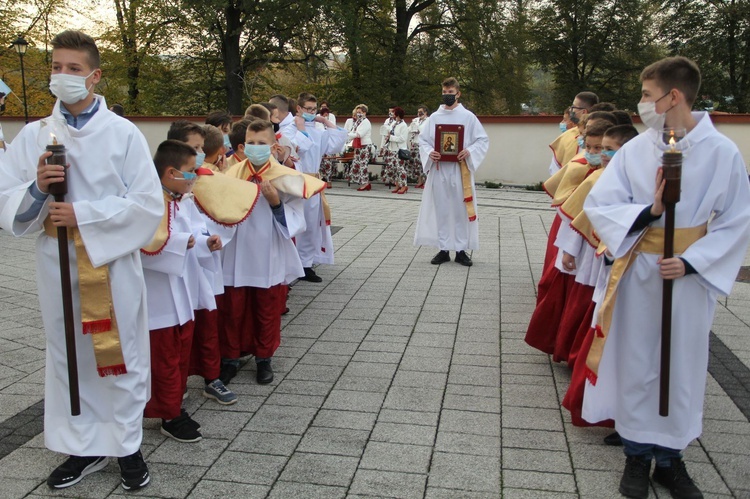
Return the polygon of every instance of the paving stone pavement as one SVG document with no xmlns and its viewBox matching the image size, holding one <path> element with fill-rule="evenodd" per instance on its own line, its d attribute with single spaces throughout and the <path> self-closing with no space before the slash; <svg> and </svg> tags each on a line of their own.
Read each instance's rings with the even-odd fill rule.
<svg viewBox="0 0 750 499">
<path fill-rule="evenodd" d="M 433 248 L 415 248 L 412 243 L 421 190 L 396 197 L 379 185 L 362 194 L 338 182 L 328 196 L 334 213 L 336 264 L 318 268 L 323 284 L 297 282 L 289 297 L 290 314 L 283 320 L 282 344 L 274 360 L 276 380 L 266 387 L 255 384 L 253 362 L 244 367 L 230 387 L 240 395 L 239 403 L 225 408 L 200 396 L 201 380 L 191 377 L 186 407 L 203 426 L 203 441 L 184 445 L 162 437 L 156 420 L 146 420 L 143 449 L 152 474 L 152 483 L 140 492 L 126 494 L 120 487 L 116 462 L 66 491 L 50 491 L 43 481 L 63 457 L 44 449 L 38 418 L 43 392 L 45 344 L 36 296 L 33 238 L 15 239 L 0 233 L 0 457 L 0 498 L 55 496 L 98 498 L 125 496 L 211 498 L 223 496 L 270 498 L 393 497 L 416 498 L 615 498 L 623 460 L 622 450 L 601 444 L 608 429 L 576 428 L 560 405 L 569 381 L 569 370 L 523 343 L 525 327 L 533 309 L 548 227 L 553 218 L 545 194 L 512 189 L 478 189 L 481 250 L 473 253 L 474 267 L 466 268 L 454 263 L 430 266 Z M 750 422 L 712 376 L 708 377 L 704 434 L 686 450 L 687 465 L 707 497 L 750 497 Z M 740 366 L 750 367 L 750 284 L 737 284 L 731 298 L 721 298 L 713 331 Z M 665 488 L 653 485 L 651 497 L 669 497 Z M 742 389 L 743 378 L 731 381 Z"/>
</svg>

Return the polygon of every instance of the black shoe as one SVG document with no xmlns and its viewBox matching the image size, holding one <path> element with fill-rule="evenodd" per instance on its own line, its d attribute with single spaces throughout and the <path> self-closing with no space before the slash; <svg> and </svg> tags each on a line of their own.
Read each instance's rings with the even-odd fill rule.
<svg viewBox="0 0 750 499">
<path fill-rule="evenodd" d="M 627 456 L 626 463 L 619 487 L 619 492 L 623 495 L 627 497 L 639 499 L 647 499 L 649 494 L 649 477 L 652 460 L 634 456 Z"/>
<path fill-rule="evenodd" d="M 274 378 L 270 359 L 266 360 L 256 362 L 257 369 L 257 373 L 256 377 L 257 383 L 262 384 L 268 384 L 272 382 Z"/>
<path fill-rule="evenodd" d="M 129 456 L 118 458 L 121 474 L 121 483 L 124 490 L 137 490 L 143 488 L 149 483 L 150 479 L 148 468 L 143 458 L 140 450 Z"/>
<path fill-rule="evenodd" d="M 89 457 L 71 456 L 53 471 L 47 479 L 47 483 L 50 488 L 57 489 L 62 489 L 73 485 L 81 481 L 83 477 L 107 467 L 107 457 Z"/>
<path fill-rule="evenodd" d="M 309 282 L 318 283 L 322 282 L 322 278 L 316 274 L 314 270 L 310 267 L 306 267 L 304 270 L 305 275 L 298 280 L 304 280 Z"/>
<path fill-rule="evenodd" d="M 450 261 L 450 256 L 448 251 L 441 250 L 432 258 L 431 263 L 431 264 L 438 265 Z"/>
<path fill-rule="evenodd" d="M 703 495 L 694 483 L 687 471 L 684 461 L 678 458 L 672 458 L 670 467 L 664 467 L 656 466 L 653 475 L 653 480 L 669 489 L 672 497 L 676 499 L 703 499 Z"/>
<path fill-rule="evenodd" d="M 190 426 L 196 430 L 201 430 L 201 425 L 190 417 L 190 416 L 184 408 L 180 408 L 180 415 L 177 419 L 184 419 L 186 424 Z M 171 420 L 174 421 L 176 420 Z"/>
<path fill-rule="evenodd" d="M 623 443 L 620 436 L 618 432 L 617 433 L 616 431 L 603 438 L 605 445 L 612 446 L 621 446 L 624 444 Z"/>
<path fill-rule="evenodd" d="M 289 307 L 285 307 L 281 314 L 281 315 L 285 315 L 289 313 L 290 311 Z"/>
<path fill-rule="evenodd" d="M 231 361 L 222 361 L 221 365 L 220 370 L 219 378 L 225 386 L 229 384 L 233 378 L 237 375 L 238 371 L 238 363 Z"/>
<path fill-rule="evenodd" d="M 464 266 L 465 266 L 469 267 L 473 265 L 471 258 L 467 255 L 465 251 L 458 251 L 457 253 L 456 251 L 455 262 L 456 262 Z"/>
<path fill-rule="evenodd" d="M 195 427 L 195 422 L 188 417 L 181 416 L 170 421 L 162 420 L 162 424 L 160 430 L 162 434 L 180 442 L 189 443 L 196 442 L 202 440 L 202 434 Z"/>
</svg>

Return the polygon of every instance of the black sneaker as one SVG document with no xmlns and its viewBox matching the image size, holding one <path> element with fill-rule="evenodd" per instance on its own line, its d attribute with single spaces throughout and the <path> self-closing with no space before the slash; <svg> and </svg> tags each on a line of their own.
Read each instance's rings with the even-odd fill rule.
<svg viewBox="0 0 750 499">
<path fill-rule="evenodd" d="M 316 274 L 314 270 L 310 267 L 303 268 L 305 275 L 298 280 L 304 280 L 309 282 L 318 283 L 322 282 L 322 278 Z"/>
<path fill-rule="evenodd" d="M 450 256 L 448 251 L 442 250 L 441 250 L 432 258 L 431 263 L 431 264 L 438 265 L 450 261 Z"/>
<path fill-rule="evenodd" d="M 651 460 L 640 457 L 632 456 L 627 456 L 626 463 L 619 487 L 619 492 L 623 495 L 627 497 L 639 499 L 647 499 L 649 494 L 649 486 L 650 482 L 649 477 L 651 465 Z"/>
<path fill-rule="evenodd" d="M 190 425 L 192 427 L 196 430 L 200 430 L 201 429 L 201 425 L 190 417 L 190 416 L 184 408 L 180 408 L 180 416 L 177 418 L 179 419 L 181 418 L 186 420 L 186 424 Z"/>
<path fill-rule="evenodd" d="M 48 476 L 47 483 L 50 488 L 57 489 L 62 489 L 73 485 L 81 481 L 83 477 L 100 470 L 106 467 L 108 461 L 106 457 L 91 457 L 71 456 L 59 466 Z"/>
<path fill-rule="evenodd" d="M 239 362 L 231 360 L 227 361 L 222 360 L 222 365 L 221 363 L 219 378 L 225 386 L 229 384 L 233 378 L 237 375 L 239 368 Z"/>
<path fill-rule="evenodd" d="M 256 381 L 260 384 L 268 384 L 272 382 L 274 378 L 270 359 L 259 361 L 256 364 L 257 368 Z"/>
<path fill-rule="evenodd" d="M 656 466 L 653 475 L 653 480 L 669 489 L 672 497 L 676 499 L 703 499 L 703 495 L 694 483 L 687 471 L 684 461 L 678 458 L 672 458 L 670 467 L 664 467 Z"/>
<path fill-rule="evenodd" d="M 604 437 L 603 441 L 605 445 L 612 446 L 622 446 L 623 444 L 622 440 L 618 432 L 614 432 Z"/>
<path fill-rule="evenodd" d="M 456 251 L 455 262 L 456 262 L 464 266 L 465 266 L 469 267 L 473 265 L 471 258 L 467 255 L 465 251 L 458 251 L 457 253 Z"/>
<path fill-rule="evenodd" d="M 121 483 L 124 490 L 136 490 L 144 487 L 149 483 L 150 479 L 148 468 L 143 458 L 140 450 L 129 456 L 118 458 L 121 474 Z"/>
<path fill-rule="evenodd" d="M 202 434 L 195 427 L 195 422 L 188 417 L 186 418 L 181 416 L 170 421 L 162 420 L 162 424 L 160 430 L 162 434 L 180 442 L 188 443 L 195 442 L 202 440 Z"/>
</svg>

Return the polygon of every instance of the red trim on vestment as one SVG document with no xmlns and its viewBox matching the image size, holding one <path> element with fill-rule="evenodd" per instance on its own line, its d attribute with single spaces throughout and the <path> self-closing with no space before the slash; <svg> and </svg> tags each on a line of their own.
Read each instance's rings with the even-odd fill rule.
<svg viewBox="0 0 750 499">
<path fill-rule="evenodd" d="M 125 364 L 118 364 L 118 365 L 102 367 L 97 367 L 97 370 L 100 377 L 112 376 L 116 376 L 126 374 L 127 370 Z"/>
<path fill-rule="evenodd" d="M 169 201 L 167 205 L 167 219 L 168 217 L 167 230 L 168 234 L 162 246 L 156 250 L 152 252 L 146 250 L 142 248 L 140 251 L 144 254 L 151 256 L 157 255 L 161 253 L 168 242 L 171 236 L 171 226 L 172 216 L 171 203 L 174 201 Z"/>
<path fill-rule="evenodd" d="M 110 331 L 112 327 L 111 319 L 110 318 L 98 320 L 85 322 L 82 323 L 83 330 L 83 334 L 92 334 L 106 332 Z"/>
<path fill-rule="evenodd" d="M 206 215 L 211 220 L 220 225 L 227 227 L 233 227 L 238 225 L 244 222 L 250 215 L 254 209 L 261 195 L 259 192 L 252 205 L 248 211 L 242 219 L 233 224 L 228 224 L 217 220 L 208 213 L 205 209 L 200 203 L 196 197 L 193 198 L 196 204 L 200 209 L 202 213 Z"/>
</svg>

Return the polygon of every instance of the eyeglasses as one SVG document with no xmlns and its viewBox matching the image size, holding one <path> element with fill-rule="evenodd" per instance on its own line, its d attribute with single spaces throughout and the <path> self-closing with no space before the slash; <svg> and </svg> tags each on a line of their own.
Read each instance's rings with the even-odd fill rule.
<svg viewBox="0 0 750 499">
<path fill-rule="evenodd" d="M 303 110 L 308 112 L 310 113 L 314 113 L 317 111 L 317 107 L 302 107 Z"/>
<path fill-rule="evenodd" d="M 587 108 L 583 107 L 573 106 L 572 105 L 568 108 L 571 110 L 575 110 L 576 109 L 580 110 L 584 110 Z"/>
</svg>

